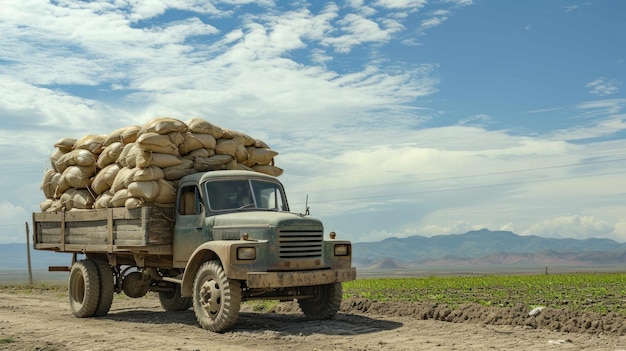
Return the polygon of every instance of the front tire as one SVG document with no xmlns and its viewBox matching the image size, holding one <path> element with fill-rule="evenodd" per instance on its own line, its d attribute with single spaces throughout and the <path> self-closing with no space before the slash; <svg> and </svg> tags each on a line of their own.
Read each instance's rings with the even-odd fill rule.
<svg viewBox="0 0 626 351">
<path fill-rule="evenodd" d="M 75 317 L 83 318 L 93 316 L 98 307 L 100 296 L 100 282 L 97 265 L 91 260 L 80 260 L 73 265 L 70 274 L 68 288 L 70 308 Z"/>
<path fill-rule="evenodd" d="M 323 320 L 332 318 L 338 311 L 340 307 L 343 292 L 341 283 L 337 283 L 333 284 L 315 286 L 315 297 L 310 299 L 299 299 L 298 302 L 300 308 L 308 318 L 318 320 Z"/>
<path fill-rule="evenodd" d="M 222 332 L 232 327 L 237 322 L 241 301 L 241 289 L 239 281 L 228 279 L 220 262 L 218 261 L 207 261 L 199 269 L 194 280 L 193 287 L 193 305 L 196 318 L 201 326 L 205 329 L 215 332 Z"/>
</svg>

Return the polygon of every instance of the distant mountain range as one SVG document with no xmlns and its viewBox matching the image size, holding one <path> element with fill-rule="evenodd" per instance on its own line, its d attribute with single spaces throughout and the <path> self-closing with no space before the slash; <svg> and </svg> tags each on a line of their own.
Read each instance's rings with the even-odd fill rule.
<svg viewBox="0 0 626 351">
<path fill-rule="evenodd" d="M 492 231 L 484 229 L 461 234 L 441 235 L 431 237 L 413 236 L 402 238 L 393 237 L 377 242 L 353 243 L 353 261 L 355 266 L 376 269 L 400 269 L 418 266 L 478 266 L 501 265 L 609 265 L 626 264 L 626 244 L 607 239 L 558 239 L 535 236 L 521 236 L 508 231 Z"/>
<path fill-rule="evenodd" d="M 545 238 L 537 236 L 521 236 L 508 231 L 492 231 L 484 229 L 461 234 L 441 235 L 431 237 L 413 236 L 402 238 L 393 237 L 377 242 L 353 243 L 353 262 L 356 267 L 371 269 L 408 269 L 427 266 L 465 266 L 568 265 L 576 266 L 595 265 L 624 265 L 626 270 L 626 243 L 621 243 L 608 239 L 588 239 L 582 240 Z M 0 269 L 27 269 L 26 244 L 0 244 Z M 31 249 L 31 260 L 33 269 L 45 269 L 49 266 L 66 266 L 71 264 L 71 254 Z"/>
</svg>

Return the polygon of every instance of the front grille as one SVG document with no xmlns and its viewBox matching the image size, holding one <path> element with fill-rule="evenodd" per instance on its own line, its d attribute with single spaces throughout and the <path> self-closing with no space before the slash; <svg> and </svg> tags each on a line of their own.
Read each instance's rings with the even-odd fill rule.
<svg viewBox="0 0 626 351">
<path fill-rule="evenodd" d="M 286 230 L 284 229 L 279 231 L 278 235 L 279 245 L 279 258 L 283 259 L 304 258 L 316 258 L 322 256 L 323 232 L 318 230 Z"/>
</svg>

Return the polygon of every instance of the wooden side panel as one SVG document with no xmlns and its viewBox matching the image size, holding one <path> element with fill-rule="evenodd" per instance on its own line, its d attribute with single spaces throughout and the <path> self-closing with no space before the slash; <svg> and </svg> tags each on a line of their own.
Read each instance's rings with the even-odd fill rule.
<svg viewBox="0 0 626 351">
<path fill-rule="evenodd" d="M 115 252 L 118 246 L 125 246 L 124 251 L 128 251 L 129 247 L 140 247 L 159 246 L 159 252 L 163 252 L 163 247 L 169 245 L 171 249 L 173 230 L 173 209 L 152 207 L 145 207 L 129 210 L 121 208 L 45 213 L 33 213 L 33 235 L 35 243 L 35 248 L 42 249 L 54 248 L 58 251 L 65 251 L 66 244 L 74 251 L 77 246 L 100 252 Z"/>
</svg>

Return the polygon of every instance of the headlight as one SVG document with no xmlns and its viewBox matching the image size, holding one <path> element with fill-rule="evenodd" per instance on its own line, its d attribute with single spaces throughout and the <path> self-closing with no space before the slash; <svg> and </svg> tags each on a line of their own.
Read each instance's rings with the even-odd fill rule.
<svg viewBox="0 0 626 351">
<path fill-rule="evenodd" d="M 350 245 L 346 244 L 338 244 L 334 246 L 334 255 L 337 256 L 346 256 L 350 255 Z"/>
<path fill-rule="evenodd" d="M 237 259 L 240 260 L 254 260 L 256 257 L 256 249 L 253 247 L 241 247 L 237 248 Z"/>
</svg>

